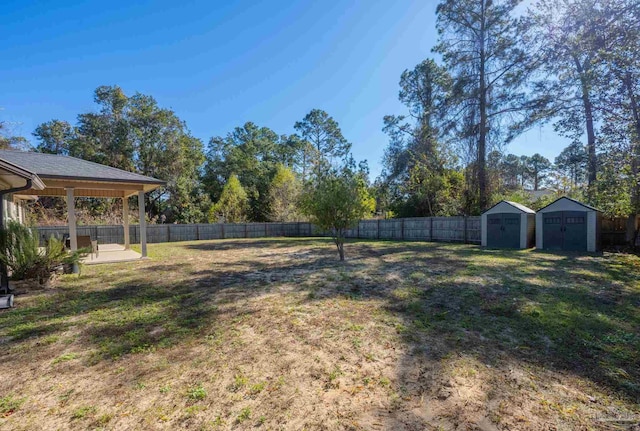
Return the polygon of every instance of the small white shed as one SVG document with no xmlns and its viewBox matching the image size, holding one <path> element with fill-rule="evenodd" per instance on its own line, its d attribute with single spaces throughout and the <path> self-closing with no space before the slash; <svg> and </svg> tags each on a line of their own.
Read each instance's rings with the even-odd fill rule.
<svg viewBox="0 0 640 431">
<path fill-rule="evenodd" d="M 595 208 L 568 197 L 562 197 L 537 212 L 536 217 L 537 226 L 536 241 L 536 248 L 544 250 L 581 251 L 595 252 L 601 250 L 600 229 L 602 217 L 602 213 Z"/>
<path fill-rule="evenodd" d="M 535 240 L 534 236 L 535 228 L 535 212 L 531 209 L 518 203 L 503 200 L 498 203 L 486 211 L 481 216 L 481 242 L 482 246 L 492 248 L 506 248 L 523 249 L 533 247 Z"/>
</svg>

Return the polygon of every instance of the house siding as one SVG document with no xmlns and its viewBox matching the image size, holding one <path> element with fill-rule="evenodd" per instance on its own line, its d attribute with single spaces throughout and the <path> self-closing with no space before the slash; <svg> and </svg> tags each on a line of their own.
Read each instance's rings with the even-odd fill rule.
<svg viewBox="0 0 640 431">
<path fill-rule="evenodd" d="M 20 201 L 14 201 L 13 194 L 3 195 L 2 202 L 3 208 L 4 220 L 5 226 L 8 221 L 17 221 L 24 224 L 25 222 L 25 213 L 23 205 Z"/>
</svg>

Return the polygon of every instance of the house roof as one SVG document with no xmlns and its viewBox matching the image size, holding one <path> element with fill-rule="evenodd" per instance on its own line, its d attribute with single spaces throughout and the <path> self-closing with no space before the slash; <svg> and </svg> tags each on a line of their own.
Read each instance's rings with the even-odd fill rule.
<svg viewBox="0 0 640 431">
<path fill-rule="evenodd" d="M 109 182 L 139 184 L 164 185 L 164 181 L 153 178 L 69 156 L 30 152 L 7 150 L 0 150 L 0 159 L 34 174 L 43 179 L 77 180 L 97 182 Z"/>
<path fill-rule="evenodd" d="M 525 213 L 534 214 L 535 214 L 535 211 L 519 203 L 518 203 L 511 201 L 501 200 L 501 201 L 497 203 L 485 211 L 485 213 L 489 211 L 502 203 L 505 203 Z"/>
<path fill-rule="evenodd" d="M 31 181 L 31 187 L 37 190 L 41 190 L 45 187 L 42 181 L 35 173 L 7 161 L 0 159 L 0 183 L 6 187 L 12 188 L 17 187 L 22 187 L 22 180 Z"/>
<path fill-rule="evenodd" d="M 572 198 L 565 196 L 564 196 L 557 199 L 546 206 L 540 209 L 539 212 L 540 212 L 562 200 L 567 200 L 584 207 L 591 210 L 599 212 L 603 212 L 602 211 L 594 207 L 576 200 Z"/>
</svg>

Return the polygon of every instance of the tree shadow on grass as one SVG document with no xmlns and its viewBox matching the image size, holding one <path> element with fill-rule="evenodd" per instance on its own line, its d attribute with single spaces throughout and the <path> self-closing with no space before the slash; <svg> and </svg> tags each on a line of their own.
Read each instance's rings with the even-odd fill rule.
<svg viewBox="0 0 640 431">
<path fill-rule="evenodd" d="M 85 283 L 82 288 L 59 289 L 54 295 L 40 296 L 31 306 L 15 309 L 8 313 L 0 314 L 0 335 L 5 335 L 4 346 L 11 347 L 26 341 L 65 330 L 74 326 L 81 331 L 77 337 L 87 350 L 94 351 L 90 362 L 96 363 L 103 359 L 116 358 L 129 353 L 140 353 L 171 346 L 206 335 L 215 327 L 220 316 L 219 305 L 224 304 L 226 317 L 244 315 L 247 311 L 227 304 L 233 304 L 265 293 L 265 289 L 282 281 L 278 278 L 286 272 L 300 275 L 309 269 L 310 261 L 306 258 L 280 268 L 276 267 L 266 268 L 259 260 L 236 260 L 232 266 L 218 265 L 209 270 L 194 271 L 187 265 L 177 263 L 164 265 L 153 262 L 146 266 L 138 266 L 133 277 L 113 282 L 109 285 L 95 284 L 92 278 L 79 281 Z M 318 265 L 328 267 L 332 264 L 324 255 L 318 255 Z"/>
<path fill-rule="evenodd" d="M 617 256 L 539 253 L 528 251 L 496 251 L 445 244 L 410 245 L 386 243 L 382 246 L 368 245 L 361 251 L 366 255 L 375 256 L 377 248 L 382 262 L 377 269 L 380 274 L 390 271 L 404 276 L 396 286 L 382 291 L 374 284 L 375 292 L 359 291 L 359 295 L 377 295 L 383 298 L 389 313 L 400 318 L 403 323 L 399 330 L 403 334 L 409 353 L 398 364 L 398 386 L 420 399 L 426 394 L 438 400 L 444 379 L 436 379 L 436 384 L 416 385 L 416 376 L 427 363 L 436 364 L 430 375 L 445 375 L 449 372 L 438 365 L 441 358 L 476 358 L 480 363 L 506 368 L 509 363 L 528 364 L 532 367 L 576 375 L 598 384 L 603 389 L 636 404 L 640 396 L 640 327 L 638 269 L 620 264 Z M 431 426 L 428 419 L 407 410 L 389 418 L 389 412 L 384 413 L 389 428 Z M 405 259 L 403 255 L 424 252 L 420 259 Z"/>
<path fill-rule="evenodd" d="M 638 272 L 618 264 L 609 256 L 543 255 L 532 252 L 499 252 L 491 254 L 495 262 L 477 262 L 485 251 L 464 249 L 447 256 L 450 247 L 435 246 L 432 255 L 436 256 L 438 266 L 447 268 L 447 275 L 417 279 L 402 288 L 408 293 L 395 301 L 388 301 L 388 311 L 403 319 L 405 338 L 408 344 L 419 351 L 421 345 L 439 345 L 444 351 L 437 354 L 453 357 L 473 357 L 485 364 L 514 362 L 581 376 L 635 404 L 640 397 L 640 315 L 637 308 L 640 303 L 640 292 L 637 287 Z M 411 386 L 413 372 L 417 366 L 415 358 L 407 357 L 399 367 L 399 381 Z M 415 270 L 412 265 L 399 263 L 408 271 Z M 439 360 L 426 354 L 424 361 Z"/>
<path fill-rule="evenodd" d="M 44 298 L 28 307 L 0 315 L 0 326 L 10 339 L 4 345 L 9 347 L 67 329 L 77 317 L 83 319 L 78 338 L 92 354 L 90 362 L 160 349 L 209 335 L 222 322 L 248 314 L 242 302 L 283 287 L 302 293 L 305 303 L 338 297 L 355 302 L 373 297 L 381 301 L 385 310 L 402 322 L 398 328 L 410 353 L 398 363 L 398 384 L 418 393 L 438 389 L 414 384 L 416 363 L 431 363 L 437 375 L 439 360 L 453 355 L 470 356 L 487 365 L 512 361 L 582 376 L 635 403 L 640 395 L 640 333 L 638 265 L 630 267 L 620 263 L 617 256 L 559 255 L 526 251 L 484 250 L 478 247 L 440 243 L 352 242 L 347 247 L 347 263 L 339 262 L 329 240 L 274 240 L 235 241 L 174 245 L 193 251 L 223 252 L 237 247 L 248 251 L 300 246 L 302 250 L 280 256 L 275 265 L 257 255 L 232 259 L 232 265 L 212 261 L 209 269 L 195 269 L 184 263 L 154 261 L 139 266 L 126 280 L 112 282 L 109 286 L 91 286 L 89 281 L 79 289 L 60 290 L 56 297 Z M 421 423 L 422 419 L 405 411 L 405 422 Z M 314 279 L 327 280 L 321 292 L 316 289 Z"/>
<path fill-rule="evenodd" d="M 303 240 L 305 244 L 313 243 L 323 244 L 331 242 L 330 238 L 317 237 L 309 238 L 296 238 L 277 237 L 268 239 L 261 238 L 257 239 L 245 238 L 217 240 L 210 241 L 192 242 L 185 246 L 187 249 L 203 251 L 238 250 L 249 249 L 282 248 L 301 246 L 300 245 Z"/>
</svg>

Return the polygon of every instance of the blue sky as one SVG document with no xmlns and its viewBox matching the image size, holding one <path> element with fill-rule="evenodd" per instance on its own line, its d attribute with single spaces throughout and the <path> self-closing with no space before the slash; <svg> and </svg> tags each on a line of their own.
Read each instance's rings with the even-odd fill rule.
<svg viewBox="0 0 640 431">
<path fill-rule="evenodd" d="M 206 143 L 211 136 L 224 135 L 234 127 L 250 121 L 282 133 L 293 133 L 293 124 L 313 108 L 324 109 L 338 121 L 346 138 L 352 143 L 356 160 L 368 159 L 373 177 L 380 172 L 380 162 L 387 140 L 381 130 L 383 115 L 404 112 L 397 99 L 399 75 L 429 56 L 436 39 L 435 22 L 436 1 L 382 0 L 344 1 L 185 1 L 37 2 L 5 0 L 0 16 L 2 34 L 0 80 L 0 119 L 14 123 L 14 133 L 29 137 L 39 123 L 55 118 L 74 123 L 78 113 L 95 110 L 91 94 L 98 85 L 120 85 L 128 95 L 137 92 L 153 95 L 162 107 L 170 107 L 186 122 L 192 133 Z M 539 152 L 552 160 L 567 143 L 548 127 L 531 130 L 507 147 L 510 152 L 529 155 Z"/>
</svg>

